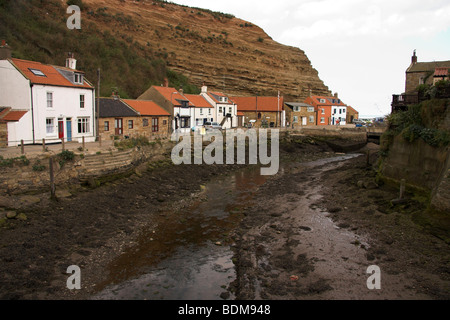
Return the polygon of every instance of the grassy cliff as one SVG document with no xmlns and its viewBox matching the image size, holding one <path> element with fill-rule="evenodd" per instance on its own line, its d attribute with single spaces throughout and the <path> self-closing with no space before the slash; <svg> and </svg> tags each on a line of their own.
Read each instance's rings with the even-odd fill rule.
<svg viewBox="0 0 450 320">
<path fill-rule="evenodd" d="M 77 69 L 85 71 L 88 79 L 95 85 L 97 84 L 97 69 L 101 68 L 101 96 L 109 96 L 113 90 L 118 92 L 123 98 L 136 98 L 151 85 L 160 85 L 167 76 L 172 86 L 177 87 L 183 86 L 185 92 L 192 93 L 199 92 L 198 88 L 190 84 L 186 77 L 167 68 L 164 53 L 153 50 L 140 44 L 129 37 L 125 37 L 107 30 L 103 31 L 82 15 L 82 28 L 78 30 L 68 30 L 66 23 L 70 15 L 66 13 L 67 4 L 77 4 L 81 6 L 83 12 L 89 12 L 89 8 L 80 0 L 76 1 L 38 0 L 0 0 L 0 39 L 5 39 L 12 49 L 13 57 L 64 66 L 66 57 L 68 52 L 73 52 L 77 61 Z M 133 24 L 124 16 L 117 15 L 110 17 L 119 28 L 123 26 L 129 27 Z M 101 12 L 96 13 L 101 19 Z"/>
</svg>

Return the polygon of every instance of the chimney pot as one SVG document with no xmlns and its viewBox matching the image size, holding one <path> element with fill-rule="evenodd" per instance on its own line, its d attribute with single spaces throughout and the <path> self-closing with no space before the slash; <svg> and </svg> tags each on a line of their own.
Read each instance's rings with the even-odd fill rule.
<svg viewBox="0 0 450 320">
<path fill-rule="evenodd" d="M 68 54 L 68 58 L 66 60 L 66 67 L 72 69 L 72 70 L 76 70 L 76 64 L 77 60 L 74 58 L 74 54 L 70 52 Z"/>
<path fill-rule="evenodd" d="M 418 61 L 418 59 L 416 55 L 416 50 L 414 50 L 412 58 L 412 64 L 416 64 Z"/>
<path fill-rule="evenodd" d="M 11 48 L 7 45 L 6 40 L 2 39 L 1 41 L 0 52 L 0 60 L 4 60 L 9 59 L 12 57 L 11 50 Z"/>
</svg>

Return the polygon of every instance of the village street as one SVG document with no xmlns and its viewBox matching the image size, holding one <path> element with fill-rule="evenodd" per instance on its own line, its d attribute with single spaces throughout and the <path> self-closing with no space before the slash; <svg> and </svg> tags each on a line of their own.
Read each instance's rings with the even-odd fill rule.
<svg viewBox="0 0 450 320">
<path fill-rule="evenodd" d="M 264 178 L 254 173 L 260 171 L 244 166 L 173 166 L 169 160 L 151 164 L 145 172 L 92 189 L 81 189 L 70 197 L 52 203 L 47 195 L 41 195 L 39 202 L 25 207 L 26 201 L 17 201 L 28 220 L 11 220 L 0 232 L 1 299 L 276 299 L 449 299 L 448 243 L 425 232 L 410 219 L 417 203 L 393 209 L 388 205 L 398 192 L 387 186 L 374 186 L 375 171 L 366 165 L 366 156 L 334 154 L 325 144 L 304 144 L 281 147 L 281 169 L 278 175 Z M 80 266 L 82 276 L 82 290 L 67 290 L 66 283 L 69 276 L 66 271 L 70 265 Z M 381 290 L 368 290 L 366 269 L 373 264 L 381 269 Z M 375 153 L 370 163 L 377 161 Z"/>
</svg>

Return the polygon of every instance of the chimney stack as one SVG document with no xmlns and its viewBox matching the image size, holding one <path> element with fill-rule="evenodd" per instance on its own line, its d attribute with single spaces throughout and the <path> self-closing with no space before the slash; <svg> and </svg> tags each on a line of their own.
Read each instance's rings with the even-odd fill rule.
<svg viewBox="0 0 450 320">
<path fill-rule="evenodd" d="M 168 86 L 169 88 L 169 83 L 168 78 L 165 78 L 164 81 L 164 85 L 163 86 L 167 88 Z"/>
<path fill-rule="evenodd" d="M 6 42 L 7 41 L 3 39 L 1 42 L 0 49 L 0 60 L 4 60 L 9 59 L 12 57 L 11 53 L 11 49 Z"/>
<path fill-rule="evenodd" d="M 412 58 L 412 63 L 413 65 L 417 63 L 418 61 L 418 59 L 416 55 L 416 50 L 414 50 Z"/>
<path fill-rule="evenodd" d="M 335 98 L 338 98 L 338 94 L 337 91 L 334 95 Z"/>
<path fill-rule="evenodd" d="M 74 54 L 70 52 L 68 54 L 68 58 L 66 60 L 66 67 L 72 69 L 72 70 L 76 70 L 76 65 L 77 61 L 74 57 Z"/>
</svg>

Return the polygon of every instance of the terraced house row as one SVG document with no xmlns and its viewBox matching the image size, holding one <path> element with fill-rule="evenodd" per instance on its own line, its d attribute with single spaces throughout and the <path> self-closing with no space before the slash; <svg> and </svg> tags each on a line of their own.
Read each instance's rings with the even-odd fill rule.
<svg viewBox="0 0 450 320">
<path fill-rule="evenodd" d="M 76 69 L 77 61 L 73 54 L 69 54 L 64 67 L 14 58 L 8 45 L 3 40 L 0 47 L 0 147 L 16 146 L 22 143 L 27 144 L 56 143 L 66 141 L 90 142 L 99 139 L 111 139 L 144 136 L 151 138 L 167 136 L 175 130 L 182 132 L 190 132 L 210 123 L 215 123 L 223 129 L 259 127 L 274 128 L 325 125 L 345 125 L 349 120 L 350 109 L 355 111 L 351 116 L 357 118 L 357 112 L 346 105 L 336 96 L 330 97 L 309 96 L 305 101 L 293 102 L 285 102 L 284 97 L 280 95 L 269 97 L 256 96 L 248 97 L 231 96 L 223 92 L 211 91 L 204 85 L 199 94 L 185 94 L 182 88 L 170 88 L 167 78 L 161 86 L 152 86 L 136 99 L 123 99 L 114 93 L 109 97 L 96 97 L 96 88 L 85 76 L 84 72 Z"/>
</svg>

